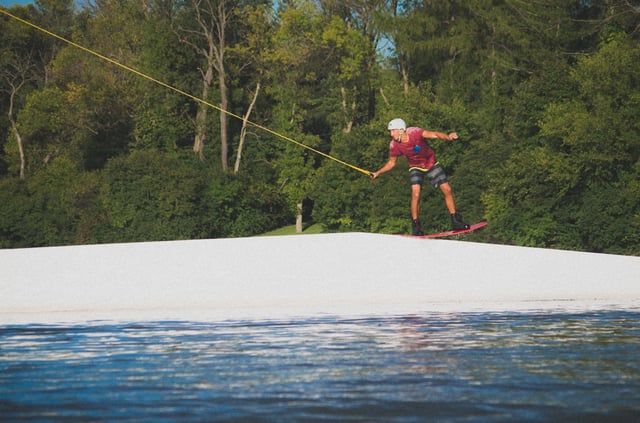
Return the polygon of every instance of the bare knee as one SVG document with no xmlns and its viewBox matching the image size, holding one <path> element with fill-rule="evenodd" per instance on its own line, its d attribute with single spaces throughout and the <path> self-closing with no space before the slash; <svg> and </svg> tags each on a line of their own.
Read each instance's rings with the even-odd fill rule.
<svg viewBox="0 0 640 423">
<path fill-rule="evenodd" d="M 412 188 L 412 198 L 415 199 L 419 199 L 420 197 L 421 191 L 421 187 L 418 185 L 413 185 Z"/>
<path fill-rule="evenodd" d="M 440 188 L 441 190 L 445 196 L 448 196 L 452 194 L 452 189 L 449 183 L 447 182 L 442 184 L 441 183 Z"/>
</svg>

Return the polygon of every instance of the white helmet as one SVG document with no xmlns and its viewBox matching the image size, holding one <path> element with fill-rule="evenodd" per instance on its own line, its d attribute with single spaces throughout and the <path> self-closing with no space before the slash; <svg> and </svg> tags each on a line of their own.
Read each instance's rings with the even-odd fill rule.
<svg viewBox="0 0 640 423">
<path fill-rule="evenodd" d="M 406 124 L 404 120 L 399 118 L 398 118 L 391 120 L 388 125 L 388 130 L 398 129 L 405 130 L 406 130 Z"/>
</svg>

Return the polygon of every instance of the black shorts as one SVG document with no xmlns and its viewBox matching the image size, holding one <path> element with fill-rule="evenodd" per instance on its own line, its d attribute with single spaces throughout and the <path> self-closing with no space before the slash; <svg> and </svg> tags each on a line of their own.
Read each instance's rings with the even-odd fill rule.
<svg viewBox="0 0 640 423">
<path fill-rule="evenodd" d="M 422 185 L 424 179 L 425 174 L 434 188 L 438 188 L 442 184 L 448 182 L 447 176 L 444 170 L 440 164 L 436 163 L 434 166 L 429 169 L 426 169 L 414 167 L 410 168 L 409 173 L 410 184 L 413 185 L 417 184 Z"/>
</svg>

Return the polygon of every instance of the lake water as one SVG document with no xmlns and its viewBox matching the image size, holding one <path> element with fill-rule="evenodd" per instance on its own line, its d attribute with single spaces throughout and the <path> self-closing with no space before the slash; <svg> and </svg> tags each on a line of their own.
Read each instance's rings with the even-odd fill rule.
<svg viewBox="0 0 640 423">
<path fill-rule="evenodd" d="M 631 310 L 593 311 L 437 313 L 402 316 L 340 317 L 330 316 L 281 320 L 222 321 L 92 322 L 65 324 L 0 326 L 0 421 L 119 421 L 153 422 L 228 421 L 305 422 L 353 421 L 384 422 L 463 421 L 468 422 L 534 421 L 640 421 L 640 311 Z"/>
</svg>

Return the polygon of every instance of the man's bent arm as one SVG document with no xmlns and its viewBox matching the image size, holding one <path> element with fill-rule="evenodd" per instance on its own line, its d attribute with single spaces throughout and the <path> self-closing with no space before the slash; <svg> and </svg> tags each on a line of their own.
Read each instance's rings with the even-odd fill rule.
<svg viewBox="0 0 640 423">
<path fill-rule="evenodd" d="M 439 139 L 451 141 L 457 139 L 458 137 L 457 133 L 453 132 L 449 134 L 447 134 L 440 132 L 434 131 L 424 130 L 422 135 L 424 139 L 425 138 L 430 139 L 434 139 L 438 138 Z"/>
</svg>

